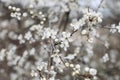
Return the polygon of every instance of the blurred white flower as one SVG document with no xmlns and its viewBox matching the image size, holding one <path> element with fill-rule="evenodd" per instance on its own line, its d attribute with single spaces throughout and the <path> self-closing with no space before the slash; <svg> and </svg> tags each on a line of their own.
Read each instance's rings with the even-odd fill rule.
<svg viewBox="0 0 120 80">
<path fill-rule="evenodd" d="M 107 52 L 102 58 L 102 61 L 105 62 L 109 61 L 109 57 Z"/>
<path fill-rule="evenodd" d="M 72 23 L 71 25 L 74 29 L 74 31 L 79 29 L 85 24 L 85 20 L 83 18 L 78 21 Z"/>
<path fill-rule="evenodd" d="M 83 80 L 92 80 L 90 78 L 86 78 Z"/>
<path fill-rule="evenodd" d="M 70 60 L 76 59 L 74 58 L 78 55 L 76 54 L 70 54 L 67 56 L 63 58 Z"/>
<path fill-rule="evenodd" d="M 90 9 L 84 9 L 83 12 L 83 16 L 84 14 L 83 19 L 85 20 L 87 24 L 92 25 L 96 25 L 97 23 L 101 23 L 102 21 L 102 14 L 98 12 L 96 12 Z"/>
<path fill-rule="evenodd" d="M 18 37 L 19 42 L 20 44 L 25 43 L 25 40 L 24 40 L 22 35 L 20 34 Z"/>
<path fill-rule="evenodd" d="M 58 54 L 54 54 L 50 57 L 52 57 L 54 62 L 55 62 L 55 65 L 59 65 L 61 62 L 60 56 Z"/>
<path fill-rule="evenodd" d="M 6 49 L 2 49 L 0 52 L 0 61 L 3 61 L 5 56 L 5 53 Z"/>
<path fill-rule="evenodd" d="M 87 72 L 89 72 L 90 68 L 89 67 L 85 67 L 84 70 Z"/>
<path fill-rule="evenodd" d="M 115 24 L 112 24 L 110 30 L 110 32 L 115 33 L 117 30 Z"/>
<path fill-rule="evenodd" d="M 93 68 L 90 68 L 89 73 L 94 76 L 97 74 L 97 70 Z"/>
<path fill-rule="evenodd" d="M 26 32 L 24 37 L 26 40 L 30 40 L 32 38 L 32 34 L 29 30 L 27 33 Z"/>
<path fill-rule="evenodd" d="M 116 26 L 116 27 L 118 31 L 119 34 L 120 32 L 120 21 L 118 26 Z"/>
</svg>

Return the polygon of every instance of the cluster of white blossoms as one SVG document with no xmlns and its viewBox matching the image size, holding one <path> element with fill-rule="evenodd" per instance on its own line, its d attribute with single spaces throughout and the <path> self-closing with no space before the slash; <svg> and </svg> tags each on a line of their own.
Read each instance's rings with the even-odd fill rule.
<svg viewBox="0 0 120 80">
<path fill-rule="evenodd" d="M 6 63 L 10 66 L 15 65 L 20 58 L 21 57 L 18 58 L 15 53 L 16 52 L 16 48 L 18 48 L 14 45 L 10 45 L 9 44 L 8 49 L 1 49 L 0 54 L 0 62 L 5 60 L 5 57 L 8 62 Z M 13 46 L 12 47 L 12 48 L 9 47 Z"/>
<path fill-rule="evenodd" d="M 50 74 L 50 78 L 49 76 L 48 80 L 57 80 L 55 79 L 56 73 L 54 70 L 54 66 L 51 66 L 49 70 L 47 69 L 48 65 L 48 64 L 44 62 L 40 62 L 39 64 L 41 64 L 37 66 L 37 69 L 31 71 L 31 76 L 35 79 L 40 80 L 38 79 L 43 80 L 47 80 L 46 73 L 48 77 Z"/>
<path fill-rule="evenodd" d="M 88 25 L 95 25 L 102 22 L 102 14 L 98 12 L 96 12 L 90 9 L 84 9 L 83 12 L 84 16 L 83 14 L 83 18 Z"/>
<path fill-rule="evenodd" d="M 90 26 L 95 25 L 102 22 L 102 14 L 91 9 L 83 9 L 82 13 L 83 11 L 83 17 L 76 22 L 75 22 L 72 24 L 71 25 L 74 29 L 75 30 L 81 29 L 86 23 L 88 26 L 88 27 L 92 27 Z"/>
<path fill-rule="evenodd" d="M 72 69 L 72 76 L 76 76 L 79 75 L 77 76 L 84 75 L 87 77 L 84 79 L 88 79 L 91 80 L 91 78 L 89 78 L 91 75 L 93 80 L 96 80 L 97 79 L 96 74 L 97 76 L 97 70 L 93 68 L 86 67 L 83 69 L 80 64 L 71 64 L 67 62 L 65 64 L 66 67 Z"/>
<path fill-rule="evenodd" d="M 61 39 L 59 39 L 61 43 L 60 46 L 62 48 L 66 51 L 69 46 L 69 42 L 73 41 L 72 40 L 70 37 L 71 34 L 68 32 L 62 32 L 62 37 L 59 38 Z"/>
<path fill-rule="evenodd" d="M 19 39 L 20 43 L 25 43 L 25 41 L 29 41 L 29 43 L 33 43 L 34 42 L 38 39 L 38 40 L 41 39 L 41 40 L 50 39 L 54 40 L 56 43 L 59 43 L 60 47 L 64 49 L 66 51 L 69 46 L 69 42 L 73 41 L 72 40 L 71 37 L 71 33 L 67 32 L 58 33 L 58 31 L 54 29 L 48 28 L 43 28 L 43 25 L 42 27 L 39 23 L 38 25 L 34 25 L 30 27 L 30 31 L 26 32 L 25 35 L 21 35 L 21 33 L 18 37 L 18 41 Z M 34 36 L 36 37 L 33 37 Z"/>
<path fill-rule="evenodd" d="M 110 32 L 115 33 L 116 32 L 120 33 L 120 21 L 119 24 L 117 26 L 114 24 L 112 24 L 110 28 Z"/>
<path fill-rule="evenodd" d="M 81 66 L 78 64 L 71 64 L 67 62 L 66 61 L 65 66 L 72 69 L 73 70 L 72 75 L 74 76 L 80 74 L 80 73 L 81 68 L 80 70 Z"/>
<path fill-rule="evenodd" d="M 26 33 L 25 33 L 24 37 L 21 33 L 18 37 L 19 43 L 22 44 L 28 41 L 30 43 L 36 42 L 35 41 L 35 39 L 33 37 L 31 32 L 29 31 Z"/>
<path fill-rule="evenodd" d="M 97 75 L 97 70 L 93 68 L 85 67 L 85 72 L 88 72 L 90 75 L 95 76 Z"/>
<path fill-rule="evenodd" d="M 27 17 L 28 15 L 28 13 L 26 12 L 22 12 L 20 8 L 18 7 L 12 6 L 8 6 L 8 9 L 11 11 L 10 16 L 19 20 L 20 20 L 24 17 Z"/>
<path fill-rule="evenodd" d="M 78 21 L 76 21 L 72 24 L 70 25 L 75 29 L 73 30 L 77 30 L 81 28 L 85 23 L 85 22 L 83 18 Z"/>
<path fill-rule="evenodd" d="M 48 38 L 56 39 L 57 31 L 57 30 L 52 29 L 48 28 L 44 28 L 42 39 L 50 39 Z"/>
<path fill-rule="evenodd" d="M 90 6 L 86 10 L 82 3 L 84 1 L 86 2 L 91 0 L 17 0 L 1 0 L 0 3 L 0 40 L 0 64 L 3 64 L 2 66 L 0 65 L 0 77 L 7 77 L 11 80 L 95 80 L 99 79 L 118 80 L 119 76 L 116 74 L 114 79 L 110 79 L 111 73 L 106 74 L 106 70 L 112 72 L 112 68 L 116 70 L 119 69 L 119 62 L 117 56 L 119 52 L 119 44 L 117 48 L 112 49 L 109 39 L 105 34 L 101 34 L 101 27 L 105 27 L 104 24 L 98 24 L 102 22 L 103 15 L 97 11 L 92 10 Z M 117 26 L 114 24 L 109 28 L 111 33 L 120 32 L 120 22 Z M 109 60 L 110 64 L 106 65 L 100 62 L 107 62 Z M 73 28 L 69 27 L 70 24 Z M 103 55 L 102 58 L 99 56 Z M 97 7 L 99 8 L 101 4 Z"/>
<path fill-rule="evenodd" d="M 54 61 L 56 66 L 57 66 L 62 63 L 60 57 L 61 56 L 57 53 L 56 53 L 51 56 L 53 59 L 53 63 Z"/>
<path fill-rule="evenodd" d="M 44 15 L 42 11 L 37 12 L 34 10 L 35 6 L 31 5 L 29 5 L 30 7 L 29 6 L 28 11 L 24 10 L 24 8 L 22 9 L 18 7 L 13 6 L 9 5 L 11 6 L 8 6 L 8 8 L 11 12 L 10 15 L 12 18 L 16 18 L 17 20 L 21 20 L 27 17 L 34 18 L 37 16 L 37 17 L 40 21 L 40 24 L 43 25 L 44 24 L 46 20 L 46 16 Z"/>
<path fill-rule="evenodd" d="M 75 66 L 71 64 L 70 63 L 70 67 L 73 67 L 73 71 L 72 74 L 73 76 L 77 75 L 81 73 L 80 71 L 81 69 L 80 70 L 81 66 L 78 64 L 75 65 Z"/>
<path fill-rule="evenodd" d="M 112 24 L 111 27 L 110 32 L 115 33 L 117 30 L 115 24 Z"/>
<path fill-rule="evenodd" d="M 38 24 L 39 25 L 34 25 L 30 27 L 30 31 L 39 31 L 41 33 L 40 29 L 41 31 L 43 27 L 44 26 L 42 26 Z"/>
<path fill-rule="evenodd" d="M 23 35 L 24 34 L 19 34 L 18 39 L 20 44 L 22 44 L 28 41 L 30 43 L 32 43 L 38 40 L 39 40 L 39 36 L 41 36 L 43 32 L 43 28 L 39 23 L 38 25 L 34 25 L 30 27 L 29 31 L 27 32 Z M 37 34 L 34 34 L 35 33 Z"/>
</svg>

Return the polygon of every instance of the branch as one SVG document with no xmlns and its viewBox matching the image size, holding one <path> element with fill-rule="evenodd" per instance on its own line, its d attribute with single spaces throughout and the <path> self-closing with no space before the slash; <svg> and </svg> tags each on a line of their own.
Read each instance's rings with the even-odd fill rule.
<svg viewBox="0 0 120 80">
<path fill-rule="evenodd" d="M 102 4 L 104 0 L 101 0 L 99 5 L 97 9 L 96 10 L 97 13 Z"/>
</svg>

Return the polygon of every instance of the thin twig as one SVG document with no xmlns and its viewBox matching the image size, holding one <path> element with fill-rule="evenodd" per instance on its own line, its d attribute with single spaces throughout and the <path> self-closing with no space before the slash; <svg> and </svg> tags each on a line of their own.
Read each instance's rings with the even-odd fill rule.
<svg viewBox="0 0 120 80">
<path fill-rule="evenodd" d="M 50 37 L 51 49 L 50 53 L 48 53 L 48 64 L 47 69 L 48 67 L 48 71 L 50 71 L 51 67 L 52 60 L 51 56 L 53 53 L 53 42 L 51 38 Z M 49 76 L 49 72 L 48 75 L 46 76 L 46 80 L 48 80 L 50 75 Z"/>
<path fill-rule="evenodd" d="M 79 30 L 76 30 L 72 32 L 70 36 L 71 37 L 74 33 L 78 31 Z"/>
<path fill-rule="evenodd" d="M 65 12 L 61 14 L 60 19 L 58 23 L 58 27 L 60 30 L 62 23 L 63 19 L 65 15 Z"/>
<path fill-rule="evenodd" d="M 68 20 L 69 20 L 69 12 L 65 12 L 61 14 L 59 22 L 58 22 L 58 27 L 60 29 L 60 31 L 65 30 L 66 27 L 68 23 Z M 65 19 L 65 21 L 64 20 Z M 64 24 L 63 23 L 64 23 Z M 63 26 L 62 25 L 63 25 Z M 61 27 L 62 26 L 62 27 Z"/>
<path fill-rule="evenodd" d="M 104 0 L 101 0 L 99 5 L 97 9 L 96 10 L 97 13 L 102 4 Z"/>
<path fill-rule="evenodd" d="M 67 13 L 66 11 L 65 18 L 66 16 L 63 27 L 63 31 L 65 31 L 66 28 L 69 20 L 69 12 L 70 14 L 69 10 Z"/>
<path fill-rule="evenodd" d="M 60 57 L 62 56 L 59 56 L 60 59 L 66 68 L 66 66 L 64 60 Z"/>
</svg>

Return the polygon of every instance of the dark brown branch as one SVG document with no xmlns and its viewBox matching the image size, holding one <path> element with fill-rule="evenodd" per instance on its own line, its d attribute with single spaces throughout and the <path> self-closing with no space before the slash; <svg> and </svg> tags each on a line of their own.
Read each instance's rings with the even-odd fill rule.
<svg viewBox="0 0 120 80">
<path fill-rule="evenodd" d="M 48 67 L 47 65 L 48 71 L 50 71 L 52 63 L 52 59 L 51 56 L 53 53 L 54 48 L 53 47 L 53 42 L 51 38 L 50 41 L 51 47 L 50 45 L 51 49 L 50 53 L 48 53 Z M 49 75 L 50 77 L 49 72 L 46 77 L 46 80 L 49 80 Z"/>
<path fill-rule="evenodd" d="M 60 30 L 61 31 L 65 30 L 68 23 L 69 17 L 69 11 L 67 12 L 65 12 L 61 14 L 58 24 L 58 27 Z"/>
</svg>

